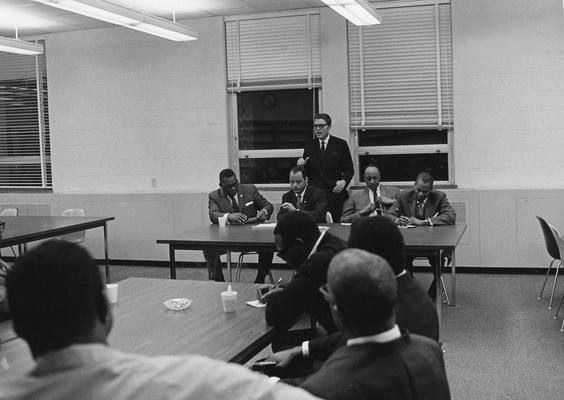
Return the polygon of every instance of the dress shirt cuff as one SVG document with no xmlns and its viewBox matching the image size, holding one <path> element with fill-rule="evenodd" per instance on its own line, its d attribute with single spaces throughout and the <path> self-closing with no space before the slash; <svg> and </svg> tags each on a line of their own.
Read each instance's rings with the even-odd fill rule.
<svg viewBox="0 0 564 400">
<path fill-rule="evenodd" d="M 427 218 L 427 220 L 430 226 L 433 226 L 434 225 L 431 219 L 432 218 Z"/>
<path fill-rule="evenodd" d="M 228 217 L 229 213 L 225 213 L 223 216 L 224 219 L 225 217 L 225 221 L 226 225 L 230 223 L 229 222 Z"/>
<path fill-rule="evenodd" d="M 302 351 L 302 356 L 305 357 L 309 357 L 310 353 L 309 348 L 309 341 L 305 341 L 303 342 L 302 343 L 302 347 L 301 345 Z"/>
<path fill-rule="evenodd" d="M 272 376 L 268 378 L 268 382 L 272 384 L 275 384 L 279 382 L 280 380 L 280 378 L 275 376 Z"/>
</svg>

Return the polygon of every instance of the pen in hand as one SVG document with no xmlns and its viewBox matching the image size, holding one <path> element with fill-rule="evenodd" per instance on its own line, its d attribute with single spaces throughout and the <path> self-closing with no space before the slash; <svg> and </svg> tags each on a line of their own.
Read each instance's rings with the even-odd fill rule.
<svg viewBox="0 0 564 400">
<path fill-rule="evenodd" d="M 271 286 L 269 285 L 265 285 L 259 288 L 257 288 L 257 298 L 261 303 L 265 303 L 266 302 L 266 298 L 269 293 L 273 291 L 282 290 L 278 288 L 281 282 L 282 282 L 282 278 L 279 278 L 277 282 L 273 285 Z"/>
</svg>

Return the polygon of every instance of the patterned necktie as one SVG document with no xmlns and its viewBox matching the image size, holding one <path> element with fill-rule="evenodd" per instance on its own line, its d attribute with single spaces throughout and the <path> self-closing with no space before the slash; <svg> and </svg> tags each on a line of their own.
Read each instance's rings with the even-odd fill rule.
<svg viewBox="0 0 564 400">
<path fill-rule="evenodd" d="M 296 196 L 297 200 L 297 209 L 300 210 L 302 209 L 302 198 L 301 194 L 298 193 Z"/>
<path fill-rule="evenodd" d="M 233 211 L 234 213 L 239 212 L 239 208 L 237 203 L 234 197 L 235 196 L 229 196 L 231 200 Z"/>
<path fill-rule="evenodd" d="M 325 141 L 321 141 L 321 148 L 320 146 L 321 155 L 324 156 L 325 154 L 326 149 L 325 145 Z"/>
</svg>

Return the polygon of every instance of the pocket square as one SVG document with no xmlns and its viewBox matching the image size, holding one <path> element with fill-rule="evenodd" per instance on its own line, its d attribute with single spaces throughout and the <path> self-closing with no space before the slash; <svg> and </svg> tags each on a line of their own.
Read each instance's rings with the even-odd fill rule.
<svg viewBox="0 0 564 400">
<path fill-rule="evenodd" d="M 251 205 L 255 202 L 251 201 L 247 203 L 246 202 L 245 207 L 246 207 Z"/>
</svg>

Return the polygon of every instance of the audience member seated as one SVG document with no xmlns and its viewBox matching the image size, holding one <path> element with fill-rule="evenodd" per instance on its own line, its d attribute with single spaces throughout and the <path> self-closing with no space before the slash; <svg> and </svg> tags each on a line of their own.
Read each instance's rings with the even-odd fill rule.
<svg viewBox="0 0 564 400">
<path fill-rule="evenodd" d="M 6 291 L 5 282 L 6 276 L 8 272 L 11 268 L 9 264 L 5 263 L 4 261 L 0 259 L 0 322 L 7 320 L 10 316 L 9 309 L 6 298 Z M 0 342 L 2 339 L 0 336 Z"/>
<path fill-rule="evenodd" d="M 7 277 L 8 300 L 11 306 L 14 328 L 17 334 L 26 341 L 36 362 L 33 370 L 24 376 L 4 384 L 0 392 L 0 400 L 22 400 L 111 399 L 115 400 L 202 399 L 311 399 L 310 395 L 299 389 L 269 382 L 267 378 L 238 365 L 233 365 L 196 355 L 150 357 L 125 353 L 111 348 L 107 344 L 107 337 L 112 325 L 112 314 L 104 293 L 104 287 L 98 267 L 87 251 L 75 244 L 62 241 L 48 241 L 25 254 L 17 263 Z"/>
<path fill-rule="evenodd" d="M 348 249 L 335 256 L 329 265 L 328 282 L 321 290 L 329 303 L 331 312 L 346 344 L 335 351 L 318 372 L 309 377 L 301 386 L 315 395 L 328 400 L 337 399 L 366 399 L 437 400 L 450 399 L 449 390 L 442 351 L 438 343 L 428 338 L 400 330 L 395 321 L 396 280 L 391 268 L 383 258 L 359 249 Z"/>
<path fill-rule="evenodd" d="M 417 177 L 414 185 L 414 189 L 402 192 L 400 196 L 399 207 L 395 213 L 395 223 L 400 225 L 432 226 L 437 225 L 454 225 L 456 220 L 456 215 L 452 207 L 448 201 L 446 194 L 437 190 L 433 190 L 434 177 L 428 172 L 421 172 Z M 422 255 L 426 256 L 426 253 L 417 252 L 408 254 L 406 266 L 411 275 L 413 271 L 413 261 L 416 256 Z M 428 291 L 433 300 L 436 296 L 436 281 L 434 279 Z M 432 267 L 435 259 L 431 256 L 427 256 Z M 446 254 L 447 258 L 450 258 L 450 254 Z"/>
<path fill-rule="evenodd" d="M 254 185 L 246 184 L 239 184 L 235 173 L 230 169 L 223 169 L 219 175 L 219 183 L 220 189 L 214 191 L 209 194 L 209 219 L 214 224 L 219 224 L 219 218 L 226 218 L 227 224 L 241 225 L 266 221 L 273 212 L 273 207 L 258 191 Z M 203 252 L 208 272 L 208 279 L 218 281 L 224 281 L 223 271 L 220 261 L 220 255 L 225 253 L 212 250 L 204 250 Z M 264 283 L 267 274 L 271 267 L 273 258 L 273 252 L 258 252 L 258 270 L 255 283 Z"/>
<path fill-rule="evenodd" d="M 368 164 L 364 171 L 364 181 L 367 188 L 360 190 L 353 190 L 350 197 L 343 205 L 343 212 L 341 218 L 341 222 L 345 223 L 352 222 L 362 217 L 380 215 L 386 215 L 395 218 L 392 212 L 396 211 L 398 206 L 397 202 L 400 194 L 399 188 L 391 186 L 384 186 L 380 184 L 381 175 L 378 167 L 372 164 Z"/>
<path fill-rule="evenodd" d="M 314 217 L 317 222 L 326 222 L 327 202 L 326 196 L 324 191 L 314 186 L 308 186 L 309 179 L 305 167 L 299 166 L 291 169 L 289 178 L 291 189 L 282 196 L 282 203 L 278 214 L 278 218 L 291 211 L 301 210 L 309 213 Z"/>
<path fill-rule="evenodd" d="M 275 241 L 279 257 L 286 261 L 288 265 L 297 270 L 294 279 L 284 286 L 274 288 L 270 285 L 264 285 L 261 290 L 270 290 L 260 299 L 267 303 L 265 315 L 267 323 L 280 331 L 284 331 L 292 327 L 303 313 L 307 313 L 317 320 L 326 331 L 331 333 L 337 330 L 333 321 L 327 304 L 319 292 L 319 287 L 326 283 L 328 266 L 331 259 L 334 255 L 346 247 L 346 243 L 326 231 L 320 232 L 313 216 L 303 211 L 294 211 L 282 216 L 274 229 Z"/>
<path fill-rule="evenodd" d="M 396 277 L 397 293 L 395 300 L 395 306 L 396 322 L 402 329 L 406 329 L 411 333 L 422 335 L 437 341 L 439 337 L 439 324 L 437 312 L 431 300 L 424 290 L 404 268 L 405 262 L 405 248 L 403 236 L 399 230 L 389 218 L 382 216 L 358 219 L 352 225 L 348 244 L 349 248 L 356 248 L 364 250 L 384 258 L 391 267 Z M 278 368 L 273 373 L 288 377 L 298 377 L 304 371 L 313 368 L 311 364 L 299 360 L 304 358 L 316 361 L 325 361 L 339 347 L 346 343 L 339 331 L 330 335 L 315 338 L 291 349 L 278 352 L 271 356 L 271 360 L 276 361 Z"/>
</svg>

